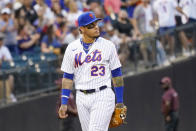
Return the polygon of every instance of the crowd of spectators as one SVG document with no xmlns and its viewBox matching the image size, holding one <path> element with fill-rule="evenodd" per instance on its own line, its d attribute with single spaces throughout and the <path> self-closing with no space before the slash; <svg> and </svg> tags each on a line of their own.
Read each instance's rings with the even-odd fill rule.
<svg viewBox="0 0 196 131">
<path fill-rule="evenodd" d="M 102 37 L 109 39 L 114 43 L 119 54 L 120 60 L 123 66 L 135 55 L 134 52 L 140 53 L 140 58 L 146 67 L 167 65 L 176 58 L 174 50 L 175 48 L 174 33 L 172 33 L 165 35 L 165 32 L 180 25 L 196 22 L 196 0 L 142 0 L 65 0 L 0 0 L 0 31 L 2 34 L 0 41 L 2 44 L 0 47 L 0 63 L 6 60 L 11 61 L 13 56 L 19 56 L 27 52 L 30 53 L 34 53 L 36 47 L 40 48 L 40 53 L 53 53 L 57 55 L 63 54 L 65 49 L 70 42 L 81 37 L 77 28 L 77 18 L 82 12 L 89 11 L 93 11 L 97 17 L 104 19 L 98 23 L 99 25 Z M 188 56 L 194 54 L 193 37 L 193 32 L 191 35 L 187 35 L 187 31 L 180 31 L 178 34 L 182 44 L 183 55 Z M 156 34 L 163 35 L 160 39 L 147 39 L 158 35 Z M 141 40 L 138 45 L 138 40 Z M 175 19 L 180 17 L 180 19 Z"/>
</svg>

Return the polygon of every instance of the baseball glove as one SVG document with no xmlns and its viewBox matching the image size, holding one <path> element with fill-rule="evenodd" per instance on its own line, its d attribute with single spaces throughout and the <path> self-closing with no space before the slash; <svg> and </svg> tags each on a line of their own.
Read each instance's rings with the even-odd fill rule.
<svg viewBox="0 0 196 131">
<path fill-rule="evenodd" d="M 110 122 L 109 127 L 110 128 L 117 127 L 121 125 L 126 123 L 125 120 L 127 111 L 127 107 L 124 105 L 121 107 L 115 107 L 115 109 Z"/>
</svg>

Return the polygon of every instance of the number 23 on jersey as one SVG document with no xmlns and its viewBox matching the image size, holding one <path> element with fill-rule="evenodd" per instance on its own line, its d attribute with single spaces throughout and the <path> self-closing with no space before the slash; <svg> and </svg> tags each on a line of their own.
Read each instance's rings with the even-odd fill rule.
<svg viewBox="0 0 196 131">
<path fill-rule="evenodd" d="M 105 66 L 101 65 L 96 65 L 95 67 L 95 65 L 91 67 L 91 76 L 104 76 L 105 74 Z"/>
</svg>

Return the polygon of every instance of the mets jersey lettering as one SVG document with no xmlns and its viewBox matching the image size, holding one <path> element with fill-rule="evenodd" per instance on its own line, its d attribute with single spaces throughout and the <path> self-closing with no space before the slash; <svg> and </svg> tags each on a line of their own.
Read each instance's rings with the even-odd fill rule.
<svg viewBox="0 0 196 131">
<path fill-rule="evenodd" d="M 101 56 L 101 51 L 96 50 L 91 54 L 93 55 L 90 54 L 86 56 L 84 60 L 82 60 L 82 54 L 84 53 L 81 52 L 76 54 L 75 57 L 75 63 L 74 67 L 76 68 L 84 63 L 88 63 L 92 62 L 101 61 L 102 57 Z"/>
<path fill-rule="evenodd" d="M 95 89 L 104 85 L 111 87 L 111 70 L 121 67 L 121 66 L 117 53 L 115 46 L 113 43 L 103 38 L 99 37 L 92 45 L 88 53 L 85 52 L 81 43 L 79 39 L 69 44 L 65 52 L 65 53 L 62 64 L 61 69 L 64 73 L 74 74 L 74 78 L 75 88 L 78 89 L 84 89 L 82 90 L 91 89 Z"/>
</svg>

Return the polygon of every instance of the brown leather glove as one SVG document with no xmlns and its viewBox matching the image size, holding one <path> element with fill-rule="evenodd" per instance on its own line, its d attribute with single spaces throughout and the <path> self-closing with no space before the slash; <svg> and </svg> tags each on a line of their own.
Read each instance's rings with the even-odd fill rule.
<svg viewBox="0 0 196 131">
<path fill-rule="evenodd" d="M 123 106 L 119 107 L 120 106 L 116 106 L 110 122 L 109 127 L 110 128 L 117 127 L 121 125 L 126 123 L 125 120 L 127 112 L 127 108 L 123 103 Z"/>
</svg>

